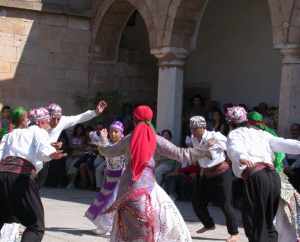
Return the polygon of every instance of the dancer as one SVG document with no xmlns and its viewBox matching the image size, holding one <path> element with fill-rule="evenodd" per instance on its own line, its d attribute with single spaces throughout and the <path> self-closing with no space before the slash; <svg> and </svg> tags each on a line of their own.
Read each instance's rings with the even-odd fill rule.
<svg viewBox="0 0 300 242">
<path fill-rule="evenodd" d="M 97 106 L 95 110 L 90 110 L 78 115 L 72 116 L 66 116 L 62 115 L 62 109 L 59 105 L 54 103 L 50 104 L 47 108 L 50 114 L 51 119 L 50 122 L 51 129 L 49 129 L 49 133 L 50 141 L 54 144 L 56 144 L 59 137 L 62 131 L 66 129 L 70 128 L 80 123 L 86 122 L 101 114 L 106 108 L 108 104 L 104 101 L 100 101 Z M 39 174 L 37 181 L 40 187 L 41 186 L 45 183 L 45 182 L 47 178 L 49 166 L 49 164 L 45 164 L 45 165 Z"/>
<path fill-rule="evenodd" d="M 40 108 L 35 111 L 35 121 L 36 125 L 26 128 L 28 123 L 27 115 L 26 113 L 18 117 L 16 125 L 24 128 L 18 128 L 3 137 L 0 146 L 0 200 L 0 229 L 6 223 L 18 222 L 26 227 L 22 237 L 22 242 L 41 242 L 42 240 L 45 228 L 44 223 L 44 212 L 40 197 L 39 190 L 33 178 L 37 171 L 36 160 L 49 161 L 53 159 L 60 159 L 66 155 L 61 152 L 56 150 L 49 142 L 49 136 L 46 130 L 50 129 L 50 117 L 48 112 L 45 108 Z"/>
<path fill-rule="evenodd" d="M 154 174 L 155 162 L 153 158 L 155 154 L 167 157 L 175 160 L 188 162 L 192 160 L 195 161 L 209 155 L 206 151 L 191 148 L 187 149 L 179 148 L 174 145 L 162 137 L 157 135 L 151 125 L 153 113 L 149 106 L 138 106 L 134 111 L 133 115 L 135 126 L 133 133 L 124 138 L 121 142 L 113 146 L 99 147 L 100 153 L 107 157 L 112 157 L 126 155 L 128 163 L 124 173 L 121 178 L 117 200 L 107 212 L 116 211 L 112 233 L 111 242 L 127 242 L 131 241 L 152 242 L 191 242 L 192 240 L 188 229 L 181 215 L 173 202 L 161 187 L 156 183 Z"/>
<path fill-rule="evenodd" d="M 122 156 L 111 158 L 106 159 L 105 177 L 104 183 L 101 190 L 97 195 L 96 199 L 91 205 L 87 211 L 86 216 L 98 227 L 94 232 L 99 235 L 109 235 L 112 229 L 113 223 L 114 213 L 104 213 L 115 201 L 117 196 L 120 178 L 122 175 L 126 164 L 125 163 L 126 158 L 123 154 Z M 110 141 L 109 144 L 102 144 L 105 145 L 113 145 L 119 143 L 124 136 L 124 127 L 122 123 L 118 121 L 114 121 L 110 126 L 109 131 L 109 137 Z M 100 131 L 107 141 L 107 131 L 104 129 Z"/>
<path fill-rule="evenodd" d="M 197 148 L 206 149 L 211 153 L 211 158 L 205 159 L 200 159 L 198 162 L 200 167 L 202 168 L 200 177 L 197 177 L 198 180 L 196 193 L 193 197 L 193 206 L 197 215 L 205 227 L 198 230 L 197 233 L 203 233 L 215 229 L 215 224 L 213 219 L 210 215 L 208 209 L 208 203 L 212 202 L 217 206 L 221 208 L 225 216 L 226 220 L 227 229 L 230 236 L 227 240 L 227 242 L 235 242 L 239 240 L 238 224 L 237 217 L 232 205 L 232 186 L 234 177 L 230 166 L 226 159 L 226 153 L 225 155 L 227 138 L 219 132 L 210 131 L 206 130 L 207 124 L 205 118 L 201 116 L 195 116 L 190 119 L 190 127 L 192 135 L 192 139 L 193 147 Z M 209 143 L 213 141 L 215 143 L 209 148 Z"/>
<path fill-rule="evenodd" d="M 273 163 L 276 170 L 279 174 L 281 179 L 281 199 L 280 199 L 278 211 L 276 215 L 276 221 L 275 226 L 278 232 L 278 242 L 291 242 L 300 241 L 300 195 L 293 187 L 288 180 L 288 178 L 283 172 L 283 161 L 285 157 L 285 153 L 274 153 L 275 157 Z M 272 129 L 267 126 L 264 122 L 264 116 L 257 112 L 252 112 L 248 114 L 249 125 L 254 128 L 261 129 L 277 137 L 278 137 L 277 133 Z"/>
<path fill-rule="evenodd" d="M 247 111 L 242 107 L 233 107 L 227 109 L 227 117 L 232 130 L 229 134 L 227 144 L 227 151 L 232 163 L 234 174 L 238 177 L 243 178 L 244 182 L 244 190 L 242 206 L 242 214 L 245 231 L 250 242 L 278 242 L 278 235 L 273 223 L 275 216 L 277 212 L 280 199 L 280 178 L 275 169 L 273 164 L 274 156 L 274 152 L 283 152 L 293 154 L 300 154 L 300 141 L 292 140 L 276 137 L 264 131 L 252 128 L 247 126 Z"/>
</svg>

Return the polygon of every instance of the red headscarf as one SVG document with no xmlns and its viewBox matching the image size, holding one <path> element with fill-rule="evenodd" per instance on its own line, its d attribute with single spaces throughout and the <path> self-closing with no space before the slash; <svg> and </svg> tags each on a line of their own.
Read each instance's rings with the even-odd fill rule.
<svg viewBox="0 0 300 242">
<path fill-rule="evenodd" d="M 136 122 L 138 122 L 133 132 L 130 145 L 131 161 L 132 177 L 133 181 L 137 181 L 140 177 L 144 169 L 148 164 L 149 161 L 154 154 L 156 149 L 156 135 L 150 123 L 153 117 L 153 112 L 149 106 L 142 106 L 137 107 L 134 111 L 133 115 Z"/>
</svg>

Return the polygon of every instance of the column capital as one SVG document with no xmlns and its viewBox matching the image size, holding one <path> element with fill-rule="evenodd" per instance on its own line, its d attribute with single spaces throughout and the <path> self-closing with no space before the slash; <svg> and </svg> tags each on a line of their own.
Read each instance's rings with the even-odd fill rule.
<svg viewBox="0 0 300 242">
<path fill-rule="evenodd" d="M 295 47 L 297 48 L 281 48 L 281 54 L 283 59 L 282 60 L 283 64 L 300 64 L 300 47 Z"/>
<path fill-rule="evenodd" d="M 159 61 L 159 66 L 164 67 L 183 67 L 185 63 L 185 61 L 189 53 L 186 49 L 182 48 L 170 47 L 163 47 L 161 48 L 151 49 L 151 54 L 155 56 Z"/>
</svg>

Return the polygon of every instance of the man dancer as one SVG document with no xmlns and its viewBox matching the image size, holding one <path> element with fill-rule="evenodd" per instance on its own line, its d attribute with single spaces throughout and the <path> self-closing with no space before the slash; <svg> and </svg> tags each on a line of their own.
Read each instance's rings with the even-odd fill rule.
<svg viewBox="0 0 300 242">
<path fill-rule="evenodd" d="M 198 161 L 199 165 L 202 169 L 200 175 L 197 179 L 196 190 L 193 197 L 193 205 L 197 215 L 204 225 L 205 226 L 196 232 L 199 233 L 203 233 L 207 231 L 215 229 L 215 224 L 208 211 L 208 203 L 212 202 L 221 208 L 226 218 L 227 229 L 230 236 L 227 240 L 227 242 L 235 242 L 239 240 L 238 224 L 235 212 L 231 203 L 232 199 L 232 185 L 234 176 L 233 175 L 230 166 L 226 160 L 226 154 L 225 156 L 227 138 L 219 132 L 214 132 L 206 130 L 206 126 L 207 126 L 205 118 L 201 116 L 195 116 L 190 119 L 190 127 L 192 135 L 193 148 L 207 149 L 211 155 L 210 159 L 205 158 Z"/>
<path fill-rule="evenodd" d="M 247 111 L 242 107 L 232 107 L 227 110 L 227 118 L 232 130 L 229 134 L 227 144 L 227 149 L 228 155 L 232 162 L 233 171 L 236 176 L 244 179 L 244 190 L 242 206 L 242 216 L 246 234 L 250 242 L 278 242 L 278 235 L 273 223 L 278 208 L 280 197 L 280 178 L 275 169 L 273 164 L 274 156 L 274 152 L 282 152 L 292 154 L 300 154 L 300 141 L 292 140 L 276 137 L 262 130 L 259 130 L 251 127 L 247 127 Z"/>
<path fill-rule="evenodd" d="M 39 190 L 33 178 L 37 172 L 36 160 L 41 160 L 45 162 L 55 159 L 60 159 L 66 155 L 61 152 L 56 150 L 49 142 L 49 136 L 47 131 L 50 127 L 50 117 L 48 111 L 44 108 L 40 108 L 35 111 L 34 121 L 37 124 L 27 128 L 28 119 L 26 114 L 21 115 L 16 124 L 21 127 L 4 136 L 0 144 L 0 198 L 0 230 L 4 223 L 9 223 L 16 222 L 20 223 L 26 227 L 22 237 L 22 242 L 41 242 L 42 240 L 45 228 L 44 223 L 44 212 L 40 197 Z"/>
<path fill-rule="evenodd" d="M 100 101 L 97 106 L 95 110 L 89 110 L 81 114 L 73 116 L 66 116 L 62 115 L 62 109 L 59 105 L 54 103 L 50 104 L 47 108 L 49 112 L 51 118 L 50 123 L 51 128 L 49 131 L 50 142 L 55 143 L 53 144 L 57 143 L 57 141 L 62 131 L 76 125 L 76 124 L 86 122 L 101 114 L 106 108 L 108 104 L 104 101 Z M 42 186 L 45 182 L 47 178 L 49 166 L 48 162 L 39 174 L 37 181 L 39 184 L 39 186 Z M 59 145 L 61 144 L 56 144 Z"/>
</svg>

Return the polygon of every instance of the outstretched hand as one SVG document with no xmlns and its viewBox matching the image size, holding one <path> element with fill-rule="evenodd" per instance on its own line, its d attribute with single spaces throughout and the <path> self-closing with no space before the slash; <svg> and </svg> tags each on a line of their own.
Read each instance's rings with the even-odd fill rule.
<svg viewBox="0 0 300 242">
<path fill-rule="evenodd" d="M 108 106 L 106 102 L 107 101 L 101 100 L 98 104 L 96 108 L 96 112 L 97 114 L 101 114 L 107 107 Z"/>
<path fill-rule="evenodd" d="M 65 152 L 64 154 L 62 150 L 59 150 L 55 152 L 50 155 L 50 158 L 54 160 L 58 160 L 62 159 L 62 158 L 67 156 L 67 155 Z"/>
<path fill-rule="evenodd" d="M 59 150 L 62 148 L 63 143 L 61 142 L 55 142 L 53 143 L 50 144 L 56 149 Z"/>
</svg>

